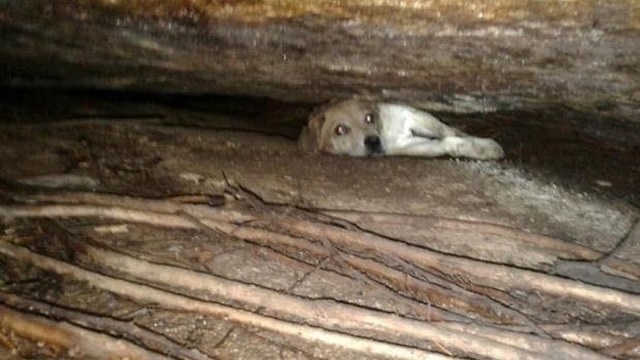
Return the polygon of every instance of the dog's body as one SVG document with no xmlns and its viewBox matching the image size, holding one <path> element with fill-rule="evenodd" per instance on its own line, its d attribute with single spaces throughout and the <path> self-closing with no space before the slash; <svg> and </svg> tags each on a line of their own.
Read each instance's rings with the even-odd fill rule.
<svg viewBox="0 0 640 360">
<path fill-rule="evenodd" d="M 501 158 L 505 154 L 498 143 L 491 139 L 474 137 L 446 125 L 428 113 L 408 106 L 399 104 L 370 102 L 353 99 L 331 105 L 311 115 L 307 126 L 303 130 L 298 142 L 303 150 L 324 152 L 339 155 L 360 156 L 381 155 L 404 155 L 434 157 L 446 155 L 484 160 Z"/>
</svg>

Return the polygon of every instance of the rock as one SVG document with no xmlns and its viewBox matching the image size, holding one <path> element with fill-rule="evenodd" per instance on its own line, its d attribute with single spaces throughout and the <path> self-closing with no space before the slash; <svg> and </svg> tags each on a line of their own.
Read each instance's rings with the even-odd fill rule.
<svg viewBox="0 0 640 360">
<path fill-rule="evenodd" d="M 638 122 L 640 95 L 640 9 L 636 0 L 624 0 L 613 3 L 579 0 L 570 2 L 509 0 L 497 2 L 450 0 L 411 2 L 397 0 L 321 1 L 159 1 L 77 0 L 62 3 L 54 0 L 3 1 L 0 27 L 4 33 L 1 81 L 11 86 L 41 86 L 128 89 L 158 92 L 241 94 L 315 103 L 356 93 L 401 100 L 429 110 L 465 113 L 486 113 L 505 110 L 533 110 L 549 117 L 611 122 L 622 125 Z M 640 143 L 632 131 L 633 143 Z"/>
</svg>

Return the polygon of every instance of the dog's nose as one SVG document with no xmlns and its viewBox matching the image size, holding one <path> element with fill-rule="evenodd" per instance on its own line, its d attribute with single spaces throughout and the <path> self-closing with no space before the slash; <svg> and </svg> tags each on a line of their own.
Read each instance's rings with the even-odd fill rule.
<svg viewBox="0 0 640 360">
<path fill-rule="evenodd" d="M 372 153 L 377 153 L 381 152 L 382 148 L 382 145 L 379 137 L 374 135 L 375 136 L 367 136 L 364 141 L 365 146 L 368 151 Z"/>
</svg>

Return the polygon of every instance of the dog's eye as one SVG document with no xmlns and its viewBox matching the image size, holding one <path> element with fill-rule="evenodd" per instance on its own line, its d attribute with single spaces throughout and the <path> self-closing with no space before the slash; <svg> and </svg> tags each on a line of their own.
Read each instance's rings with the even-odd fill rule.
<svg viewBox="0 0 640 360">
<path fill-rule="evenodd" d="M 366 114 L 364 119 L 366 124 L 373 124 L 375 122 L 375 118 L 373 114 L 371 113 L 367 113 L 369 114 Z"/>
<path fill-rule="evenodd" d="M 349 130 L 350 129 L 346 126 L 342 125 L 338 125 L 334 130 L 335 134 L 339 136 L 345 135 Z"/>
</svg>

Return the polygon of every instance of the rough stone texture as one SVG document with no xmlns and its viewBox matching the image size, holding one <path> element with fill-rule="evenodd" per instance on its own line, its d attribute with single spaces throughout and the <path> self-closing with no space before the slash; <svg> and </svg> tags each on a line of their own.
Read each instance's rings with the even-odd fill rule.
<svg viewBox="0 0 640 360">
<path fill-rule="evenodd" d="M 319 1 L 276 0 L 218 1 L 141 0 L 135 1 L 80 0 L 60 2 L 53 0 L 6 0 L 1 2 L 0 27 L 4 40 L 0 45 L 0 81 L 11 86 L 52 86 L 133 89 L 161 92 L 198 92 L 255 95 L 297 101 L 319 102 L 356 93 L 400 99 L 428 109 L 466 113 L 516 109 L 533 110 L 550 118 L 569 118 L 587 127 L 595 121 L 605 121 L 625 130 L 640 117 L 640 2 L 633 0 L 611 2 L 591 0 L 561 1 L 473 1 L 449 0 L 410 2 L 397 0 Z M 638 131 L 627 131 L 622 143 L 633 146 L 640 143 Z"/>
</svg>

